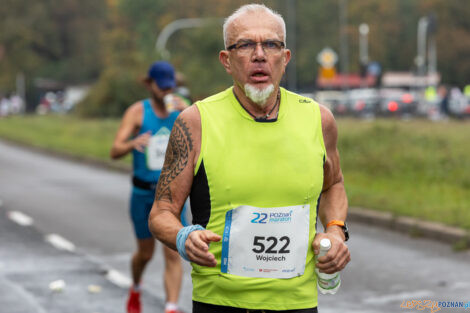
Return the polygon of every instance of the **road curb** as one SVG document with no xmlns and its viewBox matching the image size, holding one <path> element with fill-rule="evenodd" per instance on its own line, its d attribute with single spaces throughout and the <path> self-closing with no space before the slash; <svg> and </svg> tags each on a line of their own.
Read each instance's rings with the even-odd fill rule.
<svg viewBox="0 0 470 313">
<path fill-rule="evenodd" d="M 348 221 L 352 221 L 382 227 L 401 232 L 406 233 L 414 237 L 421 237 L 433 239 L 452 244 L 458 244 L 465 248 L 470 248 L 470 232 L 460 228 L 448 226 L 440 223 L 420 220 L 415 218 L 400 216 L 396 216 L 390 212 L 383 212 L 357 207 L 350 207 L 348 213 Z M 45 148 L 33 146 L 8 139 L 1 138 L 1 141 L 7 144 L 24 148 L 56 157 L 97 167 L 124 173 L 131 173 L 131 165 L 117 162 L 101 160 L 94 158 L 73 155 L 63 152 L 55 151 Z"/>
<path fill-rule="evenodd" d="M 383 212 L 375 211 L 358 207 L 350 207 L 348 213 L 348 221 L 352 221 L 386 228 L 408 234 L 414 237 L 421 237 L 438 240 L 444 242 L 452 244 L 459 244 L 465 247 L 470 247 L 470 233 L 464 229 L 448 226 L 441 223 L 425 221 L 415 218 L 399 216 L 395 216 L 389 212 Z"/>
</svg>

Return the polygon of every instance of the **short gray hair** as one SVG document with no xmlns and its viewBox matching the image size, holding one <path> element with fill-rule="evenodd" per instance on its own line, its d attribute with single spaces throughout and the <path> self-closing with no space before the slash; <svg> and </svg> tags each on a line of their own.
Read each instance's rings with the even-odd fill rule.
<svg viewBox="0 0 470 313">
<path fill-rule="evenodd" d="M 282 27 L 283 33 L 284 42 L 286 42 L 286 27 L 285 22 L 283 18 L 280 14 L 273 10 L 267 7 L 263 4 L 249 4 L 239 7 L 235 12 L 225 19 L 223 26 L 223 34 L 225 49 L 228 45 L 228 33 L 227 35 L 228 26 L 235 20 L 246 13 L 265 12 L 272 15 L 273 17 L 277 19 L 281 27 Z"/>
</svg>

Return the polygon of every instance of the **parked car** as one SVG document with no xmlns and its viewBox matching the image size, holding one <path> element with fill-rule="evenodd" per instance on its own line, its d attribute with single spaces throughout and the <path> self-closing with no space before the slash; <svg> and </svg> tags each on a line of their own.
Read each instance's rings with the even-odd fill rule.
<svg viewBox="0 0 470 313">
<path fill-rule="evenodd" d="M 321 104 L 325 105 L 327 107 L 336 115 L 344 115 L 348 113 L 347 98 L 345 93 L 341 91 L 331 90 L 326 91 L 317 91 L 314 96 L 314 99 Z"/>
<path fill-rule="evenodd" d="M 453 87 L 450 91 L 448 102 L 448 106 L 449 114 L 459 118 L 470 117 L 470 97 L 465 96 L 458 87 Z"/>
<path fill-rule="evenodd" d="M 372 118 L 376 116 L 377 109 L 379 102 L 379 93 L 377 89 L 369 88 L 363 88 L 359 89 L 353 89 L 348 91 L 347 96 L 347 100 L 349 111 L 351 114 L 357 117 L 368 118 Z"/>
<path fill-rule="evenodd" d="M 380 115 L 389 116 L 393 116 L 408 117 L 416 114 L 418 105 L 418 97 L 417 93 L 403 89 L 397 88 L 382 88 L 379 93 L 380 95 L 380 100 L 379 104 L 378 111 Z"/>
</svg>

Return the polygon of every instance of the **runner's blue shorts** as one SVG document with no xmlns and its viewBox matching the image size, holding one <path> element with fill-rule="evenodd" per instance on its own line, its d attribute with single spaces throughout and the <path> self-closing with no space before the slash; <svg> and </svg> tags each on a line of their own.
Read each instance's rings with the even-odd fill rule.
<svg viewBox="0 0 470 313">
<path fill-rule="evenodd" d="M 133 186 L 130 201 L 130 215 L 133 225 L 135 234 L 138 239 L 145 239 L 153 237 L 148 226 L 148 220 L 151 209 L 154 201 L 155 195 L 155 190 L 147 190 L 136 187 Z M 185 220 L 186 205 L 184 205 L 181 215 L 181 221 L 184 227 L 190 224 Z"/>
</svg>

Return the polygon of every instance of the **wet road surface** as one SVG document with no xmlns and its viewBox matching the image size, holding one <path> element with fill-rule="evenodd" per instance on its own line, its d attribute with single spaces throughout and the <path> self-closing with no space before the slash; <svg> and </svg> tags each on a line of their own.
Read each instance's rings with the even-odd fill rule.
<svg viewBox="0 0 470 313">
<path fill-rule="evenodd" d="M 129 175 L 51 157 L 0 142 L 0 255 L 0 306 L 0 312 L 6 307 L 16 308 L 4 312 L 97 312 L 123 312 L 127 290 L 121 286 L 129 280 L 129 260 L 135 244 L 128 216 L 128 201 L 130 189 Z M 342 273 L 342 286 L 336 296 L 320 296 L 319 312 L 323 313 L 344 312 L 416 312 L 417 309 L 400 308 L 403 301 L 420 300 L 470 302 L 470 252 L 456 253 L 447 245 L 424 239 L 413 238 L 369 225 L 350 224 L 352 261 Z M 162 251 L 158 249 L 155 258 L 144 275 L 144 312 L 161 312 L 164 299 L 162 280 Z M 187 313 L 191 311 L 191 283 L 189 274 L 190 266 L 185 262 L 185 273 L 180 304 Z M 19 226 L 6 217 L 13 211 L 20 212 L 32 219 L 32 226 Z M 71 251 L 60 251 L 44 240 L 54 234 L 72 246 Z M 63 292 L 52 292 L 48 286 L 49 282 L 62 278 L 67 283 Z M 87 289 L 90 284 L 101 286 L 101 293 L 90 293 Z M 105 276 L 111 271 L 118 274 L 118 282 Z M 448 309 L 442 308 L 441 312 L 457 312 L 463 309 Z"/>
</svg>

